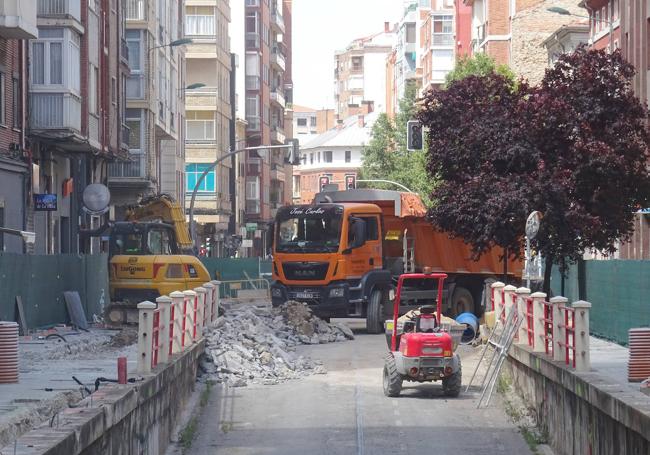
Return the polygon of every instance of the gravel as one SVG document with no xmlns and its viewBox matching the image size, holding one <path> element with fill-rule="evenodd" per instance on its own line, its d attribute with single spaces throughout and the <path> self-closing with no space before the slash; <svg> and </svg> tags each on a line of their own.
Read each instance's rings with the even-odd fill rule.
<svg viewBox="0 0 650 455">
<path fill-rule="evenodd" d="M 315 374 L 327 374 L 321 362 L 296 354 L 295 347 L 302 344 L 320 344 L 343 341 L 354 338 L 354 334 L 346 325 L 338 323 L 330 324 L 313 315 L 311 311 L 305 304 L 297 302 L 288 302 L 278 308 L 249 306 L 227 309 L 224 315 L 219 317 L 205 335 L 206 339 L 206 354 L 200 363 L 201 379 L 223 382 L 233 387 L 245 386 L 250 383 L 270 385 Z"/>
</svg>

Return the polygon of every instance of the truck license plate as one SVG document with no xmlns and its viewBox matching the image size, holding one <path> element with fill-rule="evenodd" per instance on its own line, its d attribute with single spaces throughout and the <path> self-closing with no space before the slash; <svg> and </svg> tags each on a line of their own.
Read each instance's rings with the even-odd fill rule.
<svg viewBox="0 0 650 455">
<path fill-rule="evenodd" d="M 315 297 L 315 295 L 311 293 L 307 292 L 297 292 L 296 294 L 296 298 L 303 299 L 314 299 Z"/>
</svg>

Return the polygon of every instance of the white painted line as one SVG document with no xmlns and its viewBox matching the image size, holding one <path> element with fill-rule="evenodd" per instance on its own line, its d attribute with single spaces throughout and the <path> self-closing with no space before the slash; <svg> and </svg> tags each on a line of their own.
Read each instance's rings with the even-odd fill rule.
<svg viewBox="0 0 650 455">
<path fill-rule="evenodd" d="M 357 441 L 357 455 L 364 455 L 364 445 L 363 422 L 361 400 L 361 394 L 360 389 L 358 384 L 355 384 L 355 407 L 356 419 Z"/>
</svg>

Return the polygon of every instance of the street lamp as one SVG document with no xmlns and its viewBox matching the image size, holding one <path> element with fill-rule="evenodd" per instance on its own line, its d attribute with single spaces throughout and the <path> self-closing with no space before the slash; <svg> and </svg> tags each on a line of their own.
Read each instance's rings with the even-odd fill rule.
<svg viewBox="0 0 650 455">
<path fill-rule="evenodd" d="M 554 6 L 546 8 L 546 11 L 566 16 L 571 16 L 586 19 L 591 19 L 591 17 L 579 15 L 572 13 L 566 9 L 561 7 Z M 612 40 L 613 34 L 613 23 L 611 20 L 607 20 L 600 18 L 599 20 L 604 22 L 609 25 L 609 42 L 610 50 L 614 51 L 613 50 L 613 44 Z M 610 6 L 610 19 L 612 12 Z M 591 25 L 590 27 L 590 35 L 591 33 Z"/>
</svg>

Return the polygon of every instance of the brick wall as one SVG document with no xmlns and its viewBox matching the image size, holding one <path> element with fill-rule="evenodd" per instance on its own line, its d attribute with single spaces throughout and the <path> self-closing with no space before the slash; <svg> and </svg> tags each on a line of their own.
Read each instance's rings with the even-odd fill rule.
<svg viewBox="0 0 650 455">
<path fill-rule="evenodd" d="M 320 192 L 319 183 L 319 178 L 323 175 L 330 175 L 330 184 L 339 184 L 339 190 L 345 190 L 345 175 L 353 175 L 357 176 L 358 170 L 357 168 L 350 168 L 348 169 L 344 169 L 330 170 L 326 169 L 305 171 L 301 171 L 300 184 L 300 203 L 306 204 L 311 203 L 316 193 Z"/>
<path fill-rule="evenodd" d="M 22 78 L 19 57 L 20 40 L 14 40 L 0 39 L 0 72 L 4 73 L 5 81 L 5 88 L 2 94 L 2 100 L 4 104 L 6 116 L 5 124 L 0 126 L 0 154 L 6 155 L 9 149 L 11 143 L 20 143 L 21 133 L 13 129 L 14 122 L 13 109 L 14 97 L 18 95 L 14 93 L 12 81 L 14 77 Z"/>
</svg>

